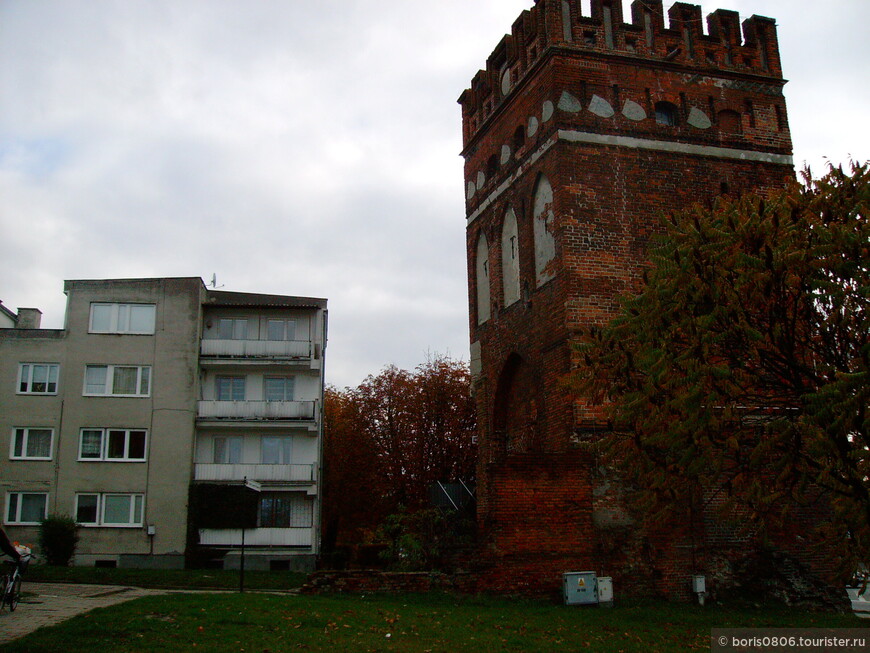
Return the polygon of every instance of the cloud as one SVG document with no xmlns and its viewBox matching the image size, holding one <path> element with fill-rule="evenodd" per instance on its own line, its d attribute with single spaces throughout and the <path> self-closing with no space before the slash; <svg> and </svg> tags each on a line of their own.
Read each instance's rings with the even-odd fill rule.
<svg viewBox="0 0 870 653">
<path fill-rule="evenodd" d="M 63 319 L 62 279 L 161 276 L 212 276 L 230 290 L 323 296 L 330 300 L 329 382 L 353 385 L 390 362 L 412 368 L 431 350 L 466 358 L 468 332 L 460 110 L 455 101 L 530 0 L 411 0 L 389 3 L 372 0 L 257 0 L 104 0 L 100 2 L 8 0 L 0 5 L 0 260 L 0 297 L 7 306 L 40 306 L 45 312 L 44 325 L 60 327 Z M 845 147 L 866 158 L 867 89 L 859 83 L 868 52 L 860 27 L 870 17 L 865 2 L 839 2 L 836 10 L 780 0 L 734 0 L 718 6 L 778 17 L 796 158 L 841 157 Z"/>
</svg>

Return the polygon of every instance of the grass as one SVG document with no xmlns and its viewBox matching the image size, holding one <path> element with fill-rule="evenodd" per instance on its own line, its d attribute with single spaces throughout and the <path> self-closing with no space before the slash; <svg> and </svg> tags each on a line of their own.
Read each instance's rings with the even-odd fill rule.
<svg viewBox="0 0 870 653">
<path fill-rule="evenodd" d="M 110 649 L 113 653 L 161 651 L 205 651 L 217 653 L 233 651 L 399 651 L 413 653 L 472 651 L 681 651 L 710 649 L 710 630 L 714 627 L 859 627 L 870 625 L 851 615 L 819 614 L 781 608 L 733 608 L 660 603 L 641 603 L 611 608 L 567 607 L 546 602 L 484 597 L 458 597 L 444 594 L 303 596 L 252 594 L 179 594 L 143 598 L 81 615 L 54 627 L 43 628 L 6 646 L 3 653 L 71 653 Z"/>
<path fill-rule="evenodd" d="M 27 570 L 25 581 L 30 582 L 61 582 L 95 584 L 120 585 L 148 588 L 183 589 L 239 589 L 239 572 L 235 570 L 167 570 L 79 567 L 53 567 L 45 565 L 33 565 Z M 263 571 L 245 571 L 245 589 L 282 590 L 300 587 L 305 581 L 307 574 L 299 572 Z"/>
</svg>

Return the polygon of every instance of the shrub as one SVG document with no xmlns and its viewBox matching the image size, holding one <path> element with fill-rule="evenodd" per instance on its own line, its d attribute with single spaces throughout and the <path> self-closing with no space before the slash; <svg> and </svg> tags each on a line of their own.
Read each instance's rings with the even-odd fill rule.
<svg viewBox="0 0 870 653">
<path fill-rule="evenodd" d="M 79 526 L 72 517 L 61 515 L 51 515 L 41 522 L 39 533 L 39 539 L 42 556 L 47 564 L 55 566 L 68 566 L 79 540 L 78 530 Z"/>
<path fill-rule="evenodd" d="M 401 507 L 399 512 L 388 516 L 379 529 L 378 537 L 387 544 L 387 548 L 380 553 L 380 557 L 387 561 L 389 567 L 398 571 L 430 571 L 438 568 L 445 544 L 445 540 L 449 539 L 447 524 L 441 512 L 436 509 L 428 509 L 410 512 Z"/>
</svg>

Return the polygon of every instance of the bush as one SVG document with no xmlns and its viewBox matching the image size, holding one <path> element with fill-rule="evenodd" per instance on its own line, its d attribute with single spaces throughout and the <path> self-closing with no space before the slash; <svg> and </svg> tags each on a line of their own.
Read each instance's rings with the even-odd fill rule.
<svg viewBox="0 0 870 653">
<path fill-rule="evenodd" d="M 78 525 L 72 517 L 60 515 L 51 515 L 41 522 L 39 533 L 40 548 L 46 564 L 56 566 L 68 566 L 74 553 L 79 540 Z"/>
<path fill-rule="evenodd" d="M 401 507 L 398 513 L 389 515 L 378 530 L 378 537 L 387 544 L 387 548 L 380 553 L 380 557 L 387 562 L 391 569 L 399 571 L 430 571 L 438 569 L 445 542 L 448 538 L 447 522 L 441 512 L 436 509 L 428 509 L 410 512 Z"/>
</svg>

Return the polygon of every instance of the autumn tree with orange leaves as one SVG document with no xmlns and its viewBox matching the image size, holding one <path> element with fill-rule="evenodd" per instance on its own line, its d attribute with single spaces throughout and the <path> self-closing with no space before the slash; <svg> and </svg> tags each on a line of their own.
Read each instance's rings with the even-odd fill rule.
<svg viewBox="0 0 870 653">
<path fill-rule="evenodd" d="M 400 509 L 417 510 L 427 507 L 429 486 L 435 482 L 474 481 L 476 448 L 473 438 L 476 431 L 475 407 L 470 394 L 470 375 L 466 364 L 443 356 L 434 356 L 410 372 L 390 365 L 375 376 L 368 376 L 357 388 L 329 388 L 325 394 L 324 501 L 324 526 L 327 543 L 360 541 L 366 532 L 372 532 L 386 517 Z"/>
</svg>

